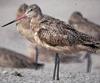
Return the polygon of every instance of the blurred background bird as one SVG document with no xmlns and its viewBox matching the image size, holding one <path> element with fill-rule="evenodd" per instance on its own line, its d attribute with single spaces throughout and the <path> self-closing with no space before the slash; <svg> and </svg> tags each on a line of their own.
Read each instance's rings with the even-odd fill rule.
<svg viewBox="0 0 100 83">
<path fill-rule="evenodd" d="M 95 37 L 96 40 L 100 41 L 100 25 L 97 24 L 90 21 L 86 18 L 83 16 L 81 12 L 75 11 L 77 12 L 73 12 L 69 18 L 69 25 L 70 23 L 73 27 L 74 28 L 80 32 L 87 34 L 90 36 Z"/>
<path fill-rule="evenodd" d="M 100 41 L 100 25 L 97 24 L 90 21 L 86 18 L 83 16 L 81 12 L 80 12 L 77 11 L 73 12 L 69 18 L 69 21 L 68 21 L 70 25 L 72 25 L 74 29 L 76 29 L 78 31 L 86 34 L 93 37 L 98 41 Z M 90 66 L 91 67 L 92 62 L 91 57 L 88 51 L 85 56 L 86 59 L 87 57 L 88 61 L 88 67 Z M 87 68 L 88 69 L 86 70 L 90 72 L 89 68 Z"/>
<path fill-rule="evenodd" d="M 26 39 L 30 41 L 34 41 L 32 38 L 32 33 L 30 29 L 30 19 L 28 18 L 24 18 L 24 19 L 17 21 L 17 24 L 16 22 L 17 29 L 21 35 L 25 37 Z M 28 7 L 28 5 L 24 3 L 25 4 L 21 4 L 20 6 L 17 10 L 16 19 L 23 15 L 26 11 Z M 36 56 L 32 55 L 30 56 L 34 56 L 35 60 L 34 59 L 34 63 L 36 63 L 36 67 L 37 67 L 39 63 L 38 64 L 38 59 L 39 53 L 38 55 L 39 51 L 38 53 L 38 47 L 34 44 L 36 43 L 33 43 L 34 49 L 35 47 L 35 52 Z M 31 43 L 31 45 L 32 45 L 32 44 Z M 32 53 L 31 52 L 31 54 L 32 54 Z M 41 65 L 42 65 L 42 64 L 41 63 Z"/>
<path fill-rule="evenodd" d="M 31 68 L 35 69 L 36 68 L 36 64 L 35 66 L 32 56 L 31 58 L 22 54 L 9 49 L 3 48 L 1 46 L 0 51 L 0 66 L 3 67 L 16 68 Z M 39 65 L 38 63 L 37 69 L 39 69 L 43 67 L 43 65 Z"/>
</svg>

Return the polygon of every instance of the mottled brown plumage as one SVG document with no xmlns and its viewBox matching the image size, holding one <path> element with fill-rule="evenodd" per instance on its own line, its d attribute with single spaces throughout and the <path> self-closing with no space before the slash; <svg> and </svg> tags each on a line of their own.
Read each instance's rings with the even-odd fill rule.
<svg viewBox="0 0 100 83">
<path fill-rule="evenodd" d="M 60 20 L 47 15 L 44 15 L 41 10 L 39 6 L 35 4 L 31 5 L 30 5 L 24 15 L 18 18 L 17 20 L 21 20 L 21 19 L 26 17 L 27 15 L 28 19 L 31 19 L 30 23 L 30 27 L 28 27 L 31 33 L 32 31 L 32 34 L 30 35 L 33 41 L 30 42 L 34 43 L 34 41 L 37 45 L 42 46 L 48 49 L 53 50 L 53 51 L 58 52 L 57 54 L 56 52 L 55 64 L 54 73 L 53 75 L 53 79 L 55 79 L 56 69 L 57 67 L 57 80 L 59 80 L 59 69 L 60 57 L 59 59 L 58 53 L 61 53 L 69 54 L 81 51 L 87 51 L 94 52 L 95 50 L 100 48 L 100 42 L 96 41 L 92 36 L 89 36 L 83 33 L 79 32 L 73 28 L 71 26 Z"/>
<path fill-rule="evenodd" d="M 39 7 L 40 6 L 35 5 L 31 5 L 26 12 L 26 14 L 30 19 L 31 17 L 31 22 L 30 27 L 31 25 L 30 29 L 32 30 L 33 34 L 33 38 L 37 44 L 45 47 L 49 49 L 54 50 L 58 52 L 72 53 L 84 50 L 92 51 L 91 50 L 95 48 L 93 47 L 98 47 L 94 45 L 96 45 L 97 44 L 94 38 L 87 35 L 79 32 L 74 29 L 69 25 L 64 22 L 59 20 L 60 19 L 56 19 L 50 16 L 44 15 Z"/>
<path fill-rule="evenodd" d="M 29 27 L 30 27 L 30 20 L 28 18 L 24 18 L 24 19 L 18 21 L 17 24 L 17 29 L 22 36 L 23 36 L 30 41 L 32 42 L 31 46 L 30 44 L 30 47 L 28 49 L 30 55 L 28 56 L 32 55 L 30 56 L 34 56 L 34 58 L 35 58 L 34 54 L 35 56 L 34 45 L 32 45 L 33 44 L 35 43 L 33 43 L 35 41 L 33 39 L 33 42 L 32 41 L 32 36 L 31 38 L 32 34 L 30 33 L 32 33 Z M 39 60 L 44 62 L 45 61 L 49 61 L 49 63 L 52 59 L 51 60 L 52 57 L 51 56 L 55 53 L 51 52 L 53 51 L 47 50 L 46 49 L 41 47 L 39 51 L 40 52 L 39 56 L 40 54 Z M 28 5 L 26 4 L 22 4 L 17 10 L 16 18 L 18 18 L 24 14 L 25 13 L 27 8 L 28 8 Z M 62 56 L 61 58 L 61 62 L 68 62 L 69 61 L 70 63 L 70 60 L 67 59 L 67 56 Z M 66 57 L 66 60 L 63 61 L 63 58 Z M 71 57 L 70 58 L 70 59 L 74 57 L 73 56 Z M 80 61 L 78 60 L 79 58 L 78 56 L 77 60 Z M 50 19 L 47 17 L 45 17 L 49 19 L 48 20 Z"/>
<path fill-rule="evenodd" d="M 73 28 L 69 25 L 64 22 L 50 16 L 44 15 L 41 10 L 39 6 L 35 4 L 34 4 L 30 6 L 29 6 L 25 14 L 28 18 L 31 18 L 30 27 L 30 28 L 33 33 L 33 38 L 37 44 L 51 50 L 58 52 L 56 55 L 55 62 L 55 66 L 54 70 L 53 79 L 55 79 L 56 71 L 56 67 L 57 69 L 57 80 L 59 80 L 59 67 L 60 59 L 58 55 L 58 53 L 63 53 L 68 54 L 69 52 L 69 54 L 81 51 L 87 51 L 94 52 L 95 50 L 100 48 L 100 42 L 96 41 L 93 37 L 80 32 L 79 32 Z"/>
</svg>

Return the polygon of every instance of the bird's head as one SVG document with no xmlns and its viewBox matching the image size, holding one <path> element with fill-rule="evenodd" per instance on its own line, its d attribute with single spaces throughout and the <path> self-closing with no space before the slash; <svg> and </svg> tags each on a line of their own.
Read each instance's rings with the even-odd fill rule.
<svg viewBox="0 0 100 83">
<path fill-rule="evenodd" d="M 28 9 L 28 5 L 24 3 L 25 4 L 19 5 L 21 6 L 17 9 L 16 18 L 16 19 L 23 15 L 23 13 L 24 15 L 27 9 Z"/>
<path fill-rule="evenodd" d="M 23 15 L 26 11 L 28 7 L 28 5 L 24 3 L 25 4 L 20 5 L 18 9 L 17 8 L 17 12 L 16 16 L 19 17 Z"/>
<path fill-rule="evenodd" d="M 33 4 L 29 6 L 25 14 L 27 17 L 32 18 L 33 17 L 34 18 L 42 15 L 42 14 L 41 10 L 39 6 L 35 4 Z"/>
<path fill-rule="evenodd" d="M 29 6 L 28 5 L 24 4 L 19 8 L 19 13 L 21 13 L 21 16 L 18 17 L 14 20 L 2 26 L 3 27 L 4 27 L 17 21 L 28 17 L 29 18 L 31 19 L 32 17 L 35 18 L 39 18 L 43 15 L 42 14 L 41 10 L 39 6 L 35 4 L 33 4 Z M 28 8 L 26 7 L 28 6 Z M 26 11 L 26 12 L 25 13 L 25 11 Z M 22 13 L 23 13 L 23 14 L 22 15 Z"/>
<path fill-rule="evenodd" d="M 82 18 L 83 20 L 83 15 L 79 12 L 75 11 L 77 12 L 72 13 L 72 14 L 69 19 L 69 24 L 73 24 L 81 22 Z"/>
</svg>

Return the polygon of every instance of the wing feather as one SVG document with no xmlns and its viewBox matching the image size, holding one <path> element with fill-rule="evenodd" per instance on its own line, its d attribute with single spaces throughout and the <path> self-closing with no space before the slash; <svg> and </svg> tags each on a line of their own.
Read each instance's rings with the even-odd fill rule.
<svg viewBox="0 0 100 83">
<path fill-rule="evenodd" d="M 60 19 L 56 19 L 49 16 L 45 16 L 42 20 L 40 24 L 40 27 L 44 27 L 45 28 L 41 28 L 38 32 L 38 35 L 41 41 L 42 41 L 52 46 L 70 46 L 75 45 L 79 44 L 77 45 L 81 44 L 79 45 L 84 45 L 88 43 L 90 43 L 95 44 L 93 43 L 94 39 L 93 38 L 85 34 L 81 33 L 77 31 L 72 27 L 64 22 L 59 20 Z"/>
</svg>

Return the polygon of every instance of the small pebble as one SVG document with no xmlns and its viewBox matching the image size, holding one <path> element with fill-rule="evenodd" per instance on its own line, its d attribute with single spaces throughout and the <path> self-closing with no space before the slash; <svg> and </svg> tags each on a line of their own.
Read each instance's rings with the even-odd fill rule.
<svg viewBox="0 0 100 83">
<path fill-rule="evenodd" d="M 12 73 L 12 75 L 20 77 L 23 77 L 22 74 L 16 71 Z"/>
<path fill-rule="evenodd" d="M 6 74 L 8 73 L 8 71 L 4 71 L 1 73 Z"/>
</svg>

